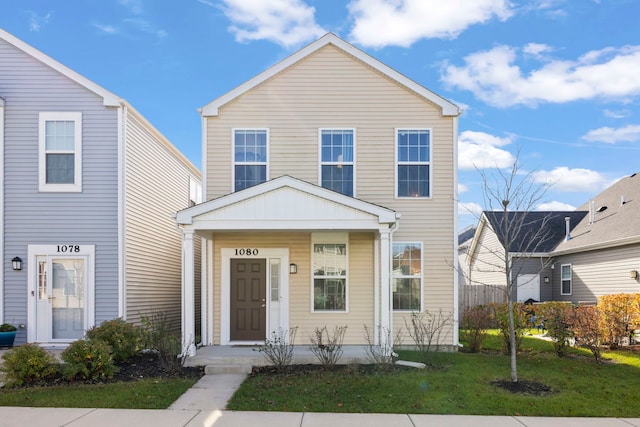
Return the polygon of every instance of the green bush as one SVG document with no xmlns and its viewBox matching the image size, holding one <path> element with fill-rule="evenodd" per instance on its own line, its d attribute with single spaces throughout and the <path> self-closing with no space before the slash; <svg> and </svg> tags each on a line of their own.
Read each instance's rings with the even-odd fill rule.
<svg viewBox="0 0 640 427">
<path fill-rule="evenodd" d="M 573 335 L 570 325 L 570 318 L 572 317 L 573 307 L 572 303 L 548 301 L 540 304 L 536 308 L 537 317 L 543 321 L 545 329 L 547 329 L 547 335 L 553 339 L 554 349 L 557 355 L 561 357 L 566 355 L 569 345 L 569 340 Z"/>
<path fill-rule="evenodd" d="M 36 344 L 25 344 L 7 351 L 2 357 L 4 362 L 1 368 L 5 375 L 5 382 L 7 387 L 12 387 L 32 384 L 42 380 L 46 380 L 54 376 L 58 373 L 55 357 Z"/>
<path fill-rule="evenodd" d="M 464 312 L 461 326 L 462 330 L 462 337 L 467 343 L 471 352 L 479 352 L 482 348 L 483 342 L 487 336 L 487 332 L 494 320 L 492 311 L 487 305 L 480 305 L 472 307 L 467 307 Z"/>
<path fill-rule="evenodd" d="M 119 318 L 103 322 L 100 326 L 94 327 L 88 330 L 86 336 L 90 340 L 99 340 L 108 344 L 111 348 L 113 360 L 116 362 L 127 362 L 142 350 L 143 342 L 143 334 L 141 328 Z"/>
<path fill-rule="evenodd" d="M 181 369 L 185 360 L 185 356 L 182 352 L 182 343 L 179 335 L 174 330 L 174 324 L 169 318 L 165 312 L 154 312 L 151 316 L 142 318 L 144 344 L 147 349 L 157 352 L 158 357 L 164 369 L 170 372 L 174 372 Z"/>
<path fill-rule="evenodd" d="M 509 315 L 508 304 L 496 304 L 492 305 L 494 312 L 494 316 L 498 324 L 502 338 L 502 350 L 504 354 L 510 354 L 510 342 L 509 319 Z M 516 352 L 521 351 L 522 342 L 525 331 L 528 327 L 528 316 L 523 303 L 513 303 L 514 328 L 516 341 Z"/>
<path fill-rule="evenodd" d="M 103 341 L 99 340 L 78 340 L 69 345 L 62 353 L 62 359 L 66 363 L 65 370 L 65 374 L 69 380 L 104 380 L 112 378 L 116 369 L 113 363 L 110 346 Z"/>
</svg>

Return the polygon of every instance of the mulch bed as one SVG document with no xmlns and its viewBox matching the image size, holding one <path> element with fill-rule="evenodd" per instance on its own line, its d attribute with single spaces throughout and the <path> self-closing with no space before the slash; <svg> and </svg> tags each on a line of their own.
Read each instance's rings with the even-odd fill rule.
<svg viewBox="0 0 640 427">
<path fill-rule="evenodd" d="M 491 382 L 492 385 L 499 387 L 515 394 L 521 394 L 541 397 L 542 396 L 546 396 L 556 393 L 551 388 L 544 384 L 536 382 L 524 380 L 520 380 L 516 382 L 513 382 L 509 380 L 499 380 Z"/>
</svg>

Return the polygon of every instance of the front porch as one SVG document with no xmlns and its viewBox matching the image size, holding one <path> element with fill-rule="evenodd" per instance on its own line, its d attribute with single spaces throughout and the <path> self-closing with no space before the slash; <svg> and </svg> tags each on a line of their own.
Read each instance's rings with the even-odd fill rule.
<svg viewBox="0 0 640 427">
<path fill-rule="evenodd" d="M 221 373 L 250 373 L 253 366 L 265 366 L 270 364 L 264 353 L 259 352 L 259 346 L 206 346 L 197 349 L 195 355 L 186 359 L 185 366 L 204 366 L 206 374 Z M 343 353 L 337 364 L 368 363 L 367 346 L 347 345 L 342 347 Z M 319 364 L 320 362 L 307 345 L 295 345 L 292 364 Z"/>
</svg>

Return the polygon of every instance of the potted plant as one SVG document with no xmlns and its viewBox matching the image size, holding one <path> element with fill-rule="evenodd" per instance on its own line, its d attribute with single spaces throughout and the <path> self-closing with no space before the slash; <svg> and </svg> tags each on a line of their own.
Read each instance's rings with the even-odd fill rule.
<svg viewBox="0 0 640 427">
<path fill-rule="evenodd" d="M 17 329 L 15 326 L 8 323 L 4 323 L 0 325 L 0 347 L 12 347 L 15 339 Z"/>
</svg>

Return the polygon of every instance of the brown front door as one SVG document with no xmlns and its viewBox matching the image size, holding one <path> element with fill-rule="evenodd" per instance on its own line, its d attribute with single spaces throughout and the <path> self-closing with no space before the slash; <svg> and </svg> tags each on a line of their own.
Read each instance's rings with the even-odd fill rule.
<svg viewBox="0 0 640 427">
<path fill-rule="evenodd" d="M 266 337 L 266 259 L 231 259 L 231 280 L 230 323 L 231 327 L 230 336 L 231 341 L 263 341 Z"/>
</svg>

